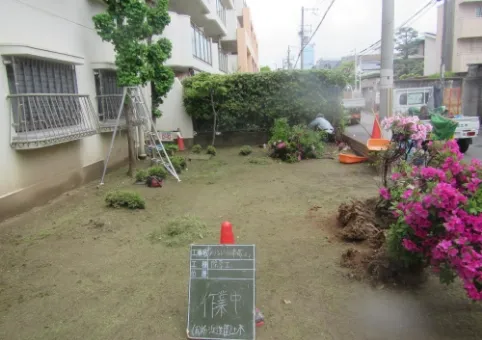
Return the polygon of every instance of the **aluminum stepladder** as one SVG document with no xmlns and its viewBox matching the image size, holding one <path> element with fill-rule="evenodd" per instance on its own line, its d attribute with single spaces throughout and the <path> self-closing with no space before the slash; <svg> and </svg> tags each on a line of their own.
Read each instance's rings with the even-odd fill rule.
<svg viewBox="0 0 482 340">
<path fill-rule="evenodd" d="M 109 161 L 114 145 L 115 138 L 118 130 L 123 109 L 126 98 L 128 98 L 132 107 L 134 121 L 140 123 L 146 136 L 151 143 L 151 146 L 158 156 L 157 160 L 163 165 L 170 174 L 179 182 L 181 181 L 166 151 L 159 135 L 155 128 L 155 125 L 152 119 L 140 87 L 138 86 L 130 86 L 128 87 L 124 87 L 121 103 L 116 120 L 116 122 L 112 136 L 110 147 L 104 163 L 104 168 L 100 184 L 103 185 Z M 156 160 L 152 151 L 152 158 Z"/>
</svg>

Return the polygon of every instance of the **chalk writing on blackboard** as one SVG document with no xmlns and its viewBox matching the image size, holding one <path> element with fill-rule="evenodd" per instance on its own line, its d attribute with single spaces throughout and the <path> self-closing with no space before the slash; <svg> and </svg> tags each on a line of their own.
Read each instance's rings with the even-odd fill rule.
<svg viewBox="0 0 482 340">
<path fill-rule="evenodd" d="M 255 254 L 254 245 L 193 245 L 191 247 L 188 325 L 187 331 L 189 339 L 238 340 L 250 340 L 255 338 Z"/>
</svg>

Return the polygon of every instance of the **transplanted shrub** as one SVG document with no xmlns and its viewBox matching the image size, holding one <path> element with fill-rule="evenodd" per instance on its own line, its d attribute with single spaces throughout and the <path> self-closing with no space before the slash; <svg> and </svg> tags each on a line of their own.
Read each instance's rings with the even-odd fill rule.
<svg viewBox="0 0 482 340">
<path fill-rule="evenodd" d="M 187 168 L 187 164 L 185 158 L 181 156 L 174 156 L 170 158 L 174 168 L 175 169 L 177 173 L 180 173 Z"/>
<path fill-rule="evenodd" d="M 148 175 L 150 176 L 154 176 L 160 179 L 166 179 L 168 175 L 168 173 L 164 166 L 153 166 L 155 167 L 150 167 L 148 170 Z"/>
<path fill-rule="evenodd" d="M 129 191 L 112 191 L 114 192 L 109 192 L 106 196 L 105 200 L 107 204 L 107 206 L 115 208 L 120 208 L 122 207 L 130 209 L 145 209 L 145 201 L 138 193 Z"/>
<path fill-rule="evenodd" d="M 324 149 L 324 145 L 325 133 L 321 131 L 314 131 L 305 126 L 299 125 L 290 127 L 286 118 L 282 118 L 275 121 L 274 127 L 271 132 L 272 136 L 270 140 L 270 156 L 274 158 L 278 158 L 289 163 L 297 162 L 303 159 L 309 159 L 318 158 L 322 156 Z"/>
<path fill-rule="evenodd" d="M 202 151 L 202 146 L 198 144 L 197 144 L 193 146 L 191 150 L 192 153 L 196 154 L 200 154 Z"/>
<path fill-rule="evenodd" d="M 149 175 L 147 170 L 146 169 L 142 169 L 137 171 L 135 176 L 136 182 L 145 182 L 147 178 Z"/>
<path fill-rule="evenodd" d="M 164 144 L 164 148 L 167 154 L 170 156 L 174 155 L 176 151 L 177 152 L 179 150 L 177 145 L 170 143 L 168 144 Z"/>
<path fill-rule="evenodd" d="M 239 154 L 245 156 L 250 155 L 253 151 L 251 146 L 247 145 L 246 145 L 242 147 L 241 148 Z"/>
<path fill-rule="evenodd" d="M 211 145 L 207 147 L 206 153 L 210 155 L 216 156 L 217 152 L 215 147 Z"/>
<path fill-rule="evenodd" d="M 440 277 L 441 283 L 452 283 L 457 276 L 463 281 L 468 297 L 473 300 L 482 300 L 482 163 L 474 159 L 469 165 L 462 162 L 463 157 L 455 140 L 447 141 L 440 152 L 437 161 L 440 167 L 424 166 L 405 167 L 403 171 L 392 174 L 392 184 L 379 190 L 384 203 L 389 203 L 399 221 L 389 228 L 388 247 L 392 258 L 404 263 L 406 267 L 431 266 Z"/>
</svg>

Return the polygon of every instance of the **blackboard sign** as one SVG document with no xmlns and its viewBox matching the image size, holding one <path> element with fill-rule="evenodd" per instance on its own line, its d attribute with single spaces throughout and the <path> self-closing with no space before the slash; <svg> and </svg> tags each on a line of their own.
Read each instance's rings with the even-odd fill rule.
<svg viewBox="0 0 482 340">
<path fill-rule="evenodd" d="M 190 266 L 189 299 L 187 334 L 189 339 L 230 340 L 255 340 L 255 245 L 191 245 Z"/>
</svg>

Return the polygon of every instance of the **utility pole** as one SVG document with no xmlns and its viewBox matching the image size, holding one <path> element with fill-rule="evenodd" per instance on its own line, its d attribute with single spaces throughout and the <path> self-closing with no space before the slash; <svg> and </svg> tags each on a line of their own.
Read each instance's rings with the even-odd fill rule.
<svg viewBox="0 0 482 340">
<path fill-rule="evenodd" d="M 301 45 L 300 66 L 301 70 L 305 69 L 304 68 L 304 54 L 305 34 L 304 28 L 305 24 L 305 20 L 304 15 L 305 11 L 304 7 L 302 7 L 301 12 L 301 30 L 300 34 L 301 40 Z"/>
<path fill-rule="evenodd" d="M 447 44 L 447 37 L 449 9 L 449 0 L 445 0 L 443 4 L 444 8 L 443 9 L 443 20 L 442 39 L 441 62 L 440 69 L 440 73 L 441 93 L 442 101 L 441 106 L 444 102 L 445 82 L 445 73 L 446 69 L 447 51 L 448 51 Z"/>
<path fill-rule="evenodd" d="M 381 49 L 381 60 L 380 83 L 380 118 L 383 118 L 391 116 L 393 111 L 392 107 L 393 87 L 393 82 L 394 42 L 394 0 L 382 0 L 382 26 Z"/>
<path fill-rule="evenodd" d="M 291 61 L 290 57 L 291 59 L 290 52 L 291 54 L 290 46 L 288 46 L 287 57 L 287 66 L 289 71 L 291 68 Z"/>
</svg>

